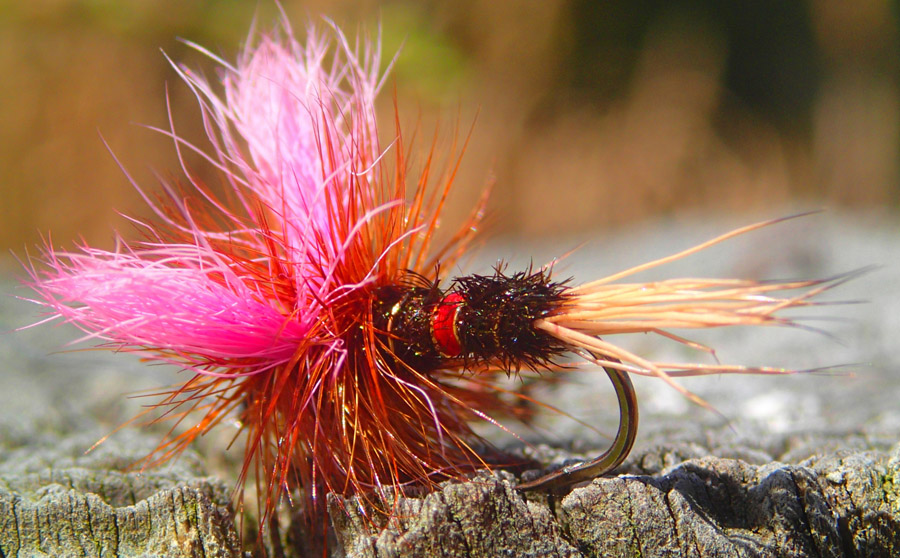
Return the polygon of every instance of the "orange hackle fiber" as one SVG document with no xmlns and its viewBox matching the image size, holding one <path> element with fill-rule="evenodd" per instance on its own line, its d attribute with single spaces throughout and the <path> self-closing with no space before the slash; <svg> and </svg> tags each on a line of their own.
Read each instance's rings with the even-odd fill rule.
<svg viewBox="0 0 900 558">
<path fill-rule="evenodd" d="M 596 364 L 634 374 L 658 377 L 697 404 L 708 408 L 707 403 L 675 382 L 671 378 L 715 374 L 791 374 L 797 371 L 785 368 L 733 365 L 649 361 L 602 338 L 613 335 L 636 333 L 653 333 L 703 352 L 714 354 L 712 349 L 675 334 L 669 330 L 702 329 L 733 326 L 770 326 L 793 327 L 798 325 L 784 311 L 822 304 L 811 299 L 851 278 L 855 273 L 824 279 L 787 281 L 771 281 L 719 278 L 681 278 L 647 282 L 624 283 L 620 281 L 638 273 L 676 261 L 738 236 L 809 214 L 803 214 L 769 220 L 738 228 L 677 253 L 568 289 L 566 299 L 553 313 L 535 322 L 535 327 L 561 340 Z"/>
<path fill-rule="evenodd" d="M 261 529 L 273 520 L 284 498 L 299 490 L 308 518 L 317 528 L 325 522 L 325 495 L 359 496 L 364 507 L 385 517 L 394 512 L 381 496 L 409 485 L 432 487 L 446 479 L 461 479 L 474 470 L 524 464 L 524 459 L 506 456 L 475 433 L 472 424 L 482 422 L 506 431 L 506 421 L 531 420 L 531 396 L 500 384 L 500 377 L 523 369 L 539 373 L 553 371 L 562 352 L 577 352 L 606 369 L 619 395 L 621 425 L 612 449 L 590 464 L 520 485 L 523 489 L 563 487 L 615 468 L 628 455 L 637 431 L 636 399 L 627 374 L 657 375 L 697 403 L 706 404 L 671 378 L 706 373 L 790 373 L 783 369 L 648 361 L 605 340 L 611 334 L 650 332 L 708 351 L 668 330 L 743 325 L 796 325 L 782 311 L 811 304 L 809 299 L 842 280 L 772 282 L 699 278 L 628 284 L 619 280 L 777 221 L 745 227 L 669 257 L 579 286 L 551 281 L 551 269 L 458 278 L 442 289 L 437 269 L 452 269 L 476 236 L 485 198 L 447 243 L 433 247 L 443 206 L 453 187 L 465 141 L 454 140 L 449 157 L 439 157 L 433 143 L 415 174 L 395 115 L 396 135 L 386 148 L 379 143 L 373 102 L 382 82 L 377 45 L 362 41 L 353 48 L 336 28 L 333 47 L 313 30 L 301 45 L 285 22 L 281 31 L 252 40 L 235 67 L 222 60 L 221 90 L 184 67 L 175 67 L 198 98 L 211 145 L 207 154 L 166 129 L 177 149 L 197 152 L 218 170 L 227 194 L 218 196 L 184 167 L 185 179 L 155 200 L 145 197 L 158 216 L 154 222 L 133 221 L 145 236 L 139 243 L 120 240 L 114 252 L 82 247 L 77 251 L 44 250 L 45 271 L 31 270 L 37 303 L 47 308 L 47 320 L 64 319 L 112 348 L 179 365 L 194 374 L 187 382 L 160 395 L 152 410 L 174 426 L 146 463 L 151 466 L 175 457 L 212 428 L 237 418 L 245 451 L 237 491 L 254 478 Z"/>
<path fill-rule="evenodd" d="M 314 276 L 332 275 L 335 284 L 354 287 L 328 300 L 289 361 L 259 373 L 243 375 L 215 372 L 227 363 L 210 361 L 207 368 L 151 406 L 164 413 L 158 418 L 179 422 L 190 417 L 197 423 L 163 442 L 146 461 L 154 466 L 176 456 L 212 428 L 237 416 L 243 436 L 244 456 L 238 487 L 256 478 L 260 527 L 265 525 L 291 490 L 303 488 L 310 519 L 322 516 L 325 494 L 360 495 L 369 506 L 389 515 L 377 494 L 407 484 L 432 486 L 447 478 L 458 478 L 478 468 L 488 467 L 487 445 L 471 431 L 471 420 L 505 410 L 498 393 L 485 390 L 481 382 L 469 384 L 451 368 L 438 372 L 399 368 L 386 360 L 384 334 L 375 327 L 372 316 L 373 293 L 379 286 L 403 283 L 411 274 L 436 283 L 438 264 L 452 268 L 477 233 L 482 211 L 481 204 L 453 237 L 435 250 L 431 247 L 442 206 L 453 185 L 459 158 L 432 180 L 435 154 L 433 146 L 413 184 L 408 203 L 396 203 L 409 195 L 408 158 L 398 124 L 392 163 L 361 160 L 360 164 L 381 171 L 357 176 L 349 185 L 351 211 L 333 210 L 332 243 L 341 245 L 345 255 L 339 261 L 321 261 L 303 271 Z M 220 229 L 222 239 L 210 241 L 210 247 L 232 267 L 243 269 L 244 279 L 259 286 L 285 310 L 298 306 L 291 288 L 298 279 L 277 233 L 266 225 L 264 254 L 233 241 L 227 228 Z M 154 227 L 163 242 L 173 244 L 190 241 L 184 231 L 220 203 L 207 191 L 187 220 L 166 231 Z M 265 208 L 260 205 L 254 221 L 267 224 Z M 374 214 L 360 215 L 361 210 L 371 205 L 378 199 Z M 440 376 L 453 376 L 454 382 L 445 385 Z"/>
<path fill-rule="evenodd" d="M 214 427 L 236 418 L 241 427 L 245 454 L 237 492 L 252 478 L 256 478 L 260 528 L 265 526 L 287 494 L 298 488 L 304 493 L 309 518 L 319 525 L 327 493 L 367 495 L 406 483 L 431 484 L 485 466 L 485 447 L 469 426 L 472 419 L 502 408 L 499 398 L 464 380 L 445 385 L 440 378 L 446 372 L 418 371 L 391 361 L 384 334 L 373 325 L 373 293 L 381 286 L 405 283 L 412 277 L 436 283 L 438 264 L 452 268 L 477 232 L 483 201 L 449 241 L 432 247 L 441 211 L 456 178 L 459 156 L 440 157 L 432 147 L 413 176 L 397 117 L 397 134 L 386 148 L 379 145 L 373 100 L 381 84 L 378 46 L 364 41 L 353 47 L 335 27 L 331 43 L 313 28 L 302 45 L 285 21 L 279 31 L 252 39 L 236 67 L 222 60 L 222 91 L 185 67 L 175 66 L 200 103 L 211 146 L 209 154 L 179 138 L 173 127 L 161 131 L 172 138 L 177 150 L 198 152 L 219 171 L 227 193 L 219 197 L 184 166 L 185 181 L 163 184 L 163 194 L 154 199 L 142 193 L 158 217 L 152 222 L 132 220 L 144 236 L 140 243 L 119 239 L 114 252 L 84 246 L 78 251 L 44 250 L 46 270 L 30 269 L 38 303 L 48 309 L 46 321 L 62 318 L 110 347 L 181 366 L 195 374 L 184 384 L 159 395 L 157 420 L 173 421 L 172 430 L 145 464 L 154 465 L 173 458 Z M 454 139 L 450 153 L 464 152 L 465 139 Z"/>
</svg>

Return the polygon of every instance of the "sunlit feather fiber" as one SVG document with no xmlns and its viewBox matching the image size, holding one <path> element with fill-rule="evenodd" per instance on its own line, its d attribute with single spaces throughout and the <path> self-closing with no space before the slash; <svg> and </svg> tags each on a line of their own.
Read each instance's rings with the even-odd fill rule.
<svg viewBox="0 0 900 558">
<path fill-rule="evenodd" d="M 176 364 L 195 373 L 191 379 L 162 397 L 155 408 L 176 426 L 146 462 L 153 465 L 178 455 L 204 432 L 236 416 L 245 434 L 245 454 L 239 487 L 252 477 L 257 483 L 261 527 L 273 516 L 286 493 L 301 490 L 310 519 L 323 518 L 325 494 L 357 495 L 378 510 L 378 489 L 411 483 L 429 485 L 483 468 L 522 463 L 493 449 L 472 431 L 472 422 L 483 421 L 505 430 L 503 420 L 531 416 L 521 403 L 544 405 L 493 381 L 521 365 L 508 356 L 461 355 L 432 370 L 420 370 L 392 357 L 392 340 L 374 326 L 373 300 L 378 287 L 408 284 L 412 278 L 438 290 L 437 268 L 452 269 L 476 233 L 481 204 L 446 245 L 431 246 L 441 210 L 454 181 L 458 159 L 438 157 L 432 148 L 413 177 L 400 130 L 385 146 L 378 139 L 374 102 L 382 81 L 378 43 L 362 40 L 351 46 L 340 30 L 310 31 L 302 44 L 285 22 L 277 32 L 253 36 L 234 67 L 209 53 L 220 65 L 220 83 L 212 83 L 184 66 L 175 68 L 197 97 L 210 143 L 205 151 L 180 139 L 172 121 L 166 133 L 179 151 L 197 152 L 216 168 L 226 193 L 218 197 L 182 163 L 184 182 L 164 184 L 159 199 L 142 193 L 157 215 L 154 223 L 132 220 L 145 237 L 136 243 L 120 239 L 112 252 L 84 246 L 74 252 L 45 248 L 42 265 L 30 269 L 37 303 L 46 308 L 46 320 L 62 319 L 109 347 Z M 607 335 L 649 332 L 710 352 L 668 330 L 743 325 L 794 325 L 781 311 L 803 305 L 837 280 L 775 283 L 720 279 L 679 279 L 645 283 L 620 283 L 624 278 L 774 222 L 739 229 L 674 255 L 580 286 L 560 283 L 559 305 L 532 326 L 592 361 L 614 371 L 660 377 L 698 404 L 706 403 L 674 382 L 672 377 L 712 373 L 789 373 L 785 369 L 649 361 L 608 341 Z M 619 410 L 631 420 L 618 437 L 620 451 L 595 461 L 615 467 L 628 454 L 636 432 L 637 409 Z M 548 373 L 555 348 L 524 364 Z M 636 402 L 629 382 L 620 381 L 620 401 Z M 550 282 L 550 267 L 540 270 L 539 282 Z M 524 282 L 531 272 L 506 277 Z M 552 484 L 566 484 L 555 474 Z M 453 144 L 451 154 L 465 150 Z"/>
<path fill-rule="evenodd" d="M 167 438 L 150 459 L 151 464 L 174 457 L 205 431 L 235 414 L 246 431 L 246 454 L 241 480 L 254 475 L 259 484 L 261 524 L 273 513 L 285 490 L 302 487 L 312 509 L 322 510 L 324 493 L 357 494 L 410 481 L 435 482 L 485 465 L 475 446 L 480 445 L 467 423 L 500 402 L 492 393 L 449 385 L 416 370 L 398 370 L 384 362 L 371 317 L 371 289 L 401 281 L 411 272 L 435 280 L 436 253 L 449 268 L 477 228 L 473 217 L 447 245 L 433 251 L 431 241 L 441 207 L 456 173 L 454 161 L 435 179 L 430 156 L 413 184 L 407 174 L 407 156 L 400 134 L 384 147 L 378 141 L 373 100 L 380 86 L 378 43 L 351 45 L 337 29 L 324 33 L 311 29 L 301 44 L 286 24 L 276 33 L 253 38 L 234 68 L 222 61 L 220 87 L 183 67 L 177 69 L 199 100 L 212 150 L 205 155 L 228 187 L 225 199 L 218 198 L 185 167 L 186 184 L 165 185 L 165 197 L 151 203 L 158 216 L 155 223 L 137 223 L 146 238 L 140 242 L 118 241 L 117 250 L 44 251 L 45 269 L 32 271 L 39 302 L 49 314 L 74 324 L 108 346 L 183 366 L 197 374 L 158 403 L 168 419 L 194 425 Z M 173 126 L 168 132 L 179 150 L 200 150 L 178 138 Z"/>
<path fill-rule="evenodd" d="M 718 278 L 681 278 L 647 282 L 623 283 L 618 281 L 636 274 L 688 256 L 737 236 L 798 216 L 761 222 L 739 228 L 682 251 L 567 290 L 565 302 L 550 316 L 536 321 L 535 327 L 561 340 L 593 362 L 629 373 L 658 377 L 697 404 L 708 407 L 704 401 L 672 380 L 671 378 L 712 374 L 791 374 L 795 370 L 767 367 L 753 367 L 715 363 L 710 364 L 653 362 L 603 339 L 607 336 L 632 333 L 653 333 L 704 352 L 715 353 L 712 349 L 675 334 L 668 330 L 699 329 L 733 326 L 798 326 L 795 321 L 783 314 L 785 310 L 813 305 L 812 298 L 850 278 L 853 274 L 821 280 L 773 281 Z"/>
</svg>

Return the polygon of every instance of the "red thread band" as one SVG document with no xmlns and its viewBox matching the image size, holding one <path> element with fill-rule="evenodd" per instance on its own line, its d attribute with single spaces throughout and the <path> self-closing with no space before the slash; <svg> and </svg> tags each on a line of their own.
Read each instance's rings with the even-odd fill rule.
<svg viewBox="0 0 900 558">
<path fill-rule="evenodd" d="M 432 316 L 432 337 L 442 356 L 450 358 L 458 356 L 463 350 L 457 333 L 457 320 L 458 312 L 465 300 L 461 294 L 453 292 L 444 297 L 436 306 Z"/>
</svg>

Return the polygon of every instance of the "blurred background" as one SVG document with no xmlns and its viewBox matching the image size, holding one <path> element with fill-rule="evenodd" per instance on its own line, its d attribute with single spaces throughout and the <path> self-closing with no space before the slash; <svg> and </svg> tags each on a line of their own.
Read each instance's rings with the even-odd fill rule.
<svg viewBox="0 0 900 558">
<path fill-rule="evenodd" d="M 325 13 L 350 34 L 383 32 L 385 65 L 400 50 L 382 101 L 384 117 L 390 117 L 392 90 L 396 90 L 402 121 L 427 149 L 436 126 L 442 145 L 449 145 L 455 130 L 472 133 L 447 222 L 467 214 L 485 184 L 495 183 L 490 207 L 496 218 L 493 234 L 526 241 L 559 232 L 580 235 L 664 216 L 752 212 L 776 217 L 794 208 L 856 208 L 895 211 L 900 201 L 900 46 L 897 1 L 678 0 L 366 1 L 282 1 L 297 31 Z M 40 0 L 32 2 L 0 0 L 0 247 L 21 254 L 50 232 L 54 245 L 69 246 L 80 237 L 99 247 L 111 247 L 113 228 L 129 235 L 129 226 L 116 212 L 142 216 L 147 210 L 103 144 L 104 139 L 134 179 L 152 191 L 158 176 L 178 176 L 172 143 L 141 125 L 167 127 L 167 95 L 178 134 L 202 145 L 203 137 L 195 101 L 162 54 L 212 74 L 216 65 L 178 39 L 193 41 L 233 60 L 255 16 L 260 28 L 270 28 L 279 16 L 275 2 L 208 0 Z"/>
</svg>

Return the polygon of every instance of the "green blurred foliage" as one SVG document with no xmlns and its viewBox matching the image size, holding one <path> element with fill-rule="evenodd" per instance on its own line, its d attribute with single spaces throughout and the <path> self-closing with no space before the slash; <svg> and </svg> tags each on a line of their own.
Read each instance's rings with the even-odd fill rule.
<svg viewBox="0 0 900 558">
<path fill-rule="evenodd" d="M 382 31 L 383 59 L 384 70 L 390 66 L 395 80 L 411 88 L 411 93 L 436 103 L 451 103 L 457 98 L 469 75 L 468 58 L 445 31 L 432 25 L 427 10 L 420 4 L 387 4 L 380 10 L 375 21 L 368 24 L 373 28 L 380 27 Z"/>
</svg>

